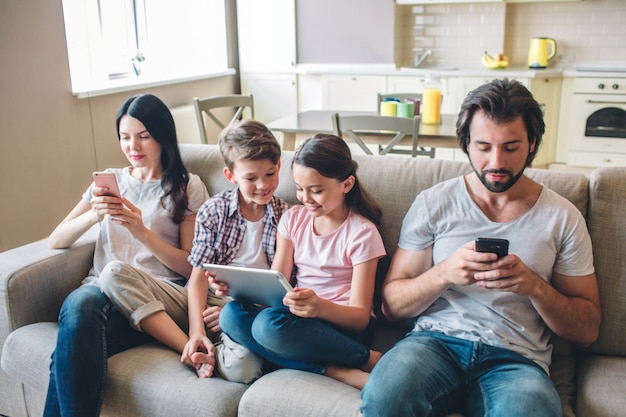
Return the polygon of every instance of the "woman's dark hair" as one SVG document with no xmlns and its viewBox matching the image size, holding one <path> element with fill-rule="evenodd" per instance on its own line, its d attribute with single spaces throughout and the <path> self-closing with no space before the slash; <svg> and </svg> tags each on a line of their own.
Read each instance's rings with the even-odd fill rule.
<svg viewBox="0 0 626 417">
<path fill-rule="evenodd" d="M 295 153 L 291 167 L 295 164 L 314 169 L 321 175 L 325 177 L 343 181 L 351 176 L 355 178 L 354 186 L 346 195 L 346 201 L 349 208 L 370 220 L 379 228 L 383 212 L 371 195 L 361 186 L 356 174 L 358 163 L 352 159 L 351 152 L 344 140 L 334 135 L 326 134 L 317 134 L 303 142 Z"/>
<path fill-rule="evenodd" d="M 149 133 L 161 146 L 161 162 L 163 169 L 161 184 L 164 194 L 161 200 L 161 205 L 165 208 L 169 208 L 173 221 L 178 224 L 183 221 L 188 208 L 187 187 L 189 179 L 189 174 L 183 163 L 178 146 L 174 120 L 167 106 L 156 96 L 149 94 L 141 94 L 128 98 L 119 109 L 116 120 L 116 126 L 119 138 L 120 120 L 124 115 L 128 115 L 142 122 Z M 172 204 L 166 206 L 165 201 L 169 196 Z"/>
<path fill-rule="evenodd" d="M 459 145 L 467 155 L 470 138 L 470 128 L 472 120 L 477 111 L 481 111 L 496 124 L 511 122 L 519 116 L 521 116 L 528 134 L 529 144 L 535 143 L 535 149 L 528 156 L 526 166 L 530 166 L 535 157 L 541 143 L 545 128 L 542 109 L 529 90 L 516 80 L 504 79 L 496 79 L 478 87 L 469 93 L 463 102 L 457 122 L 456 129 Z"/>
</svg>

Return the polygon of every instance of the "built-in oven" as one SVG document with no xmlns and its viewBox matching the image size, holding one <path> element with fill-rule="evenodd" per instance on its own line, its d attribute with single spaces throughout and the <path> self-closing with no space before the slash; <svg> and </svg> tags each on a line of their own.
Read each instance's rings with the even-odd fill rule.
<svg viewBox="0 0 626 417">
<path fill-rule="evenodd" d="M 595 166 L 610 165 L 626 165 L 626 78 L 575 78 L 571 118 L 570 122 L 569 154 L 568 163 L 576 165 L 591 165 Z"/>
</svg>

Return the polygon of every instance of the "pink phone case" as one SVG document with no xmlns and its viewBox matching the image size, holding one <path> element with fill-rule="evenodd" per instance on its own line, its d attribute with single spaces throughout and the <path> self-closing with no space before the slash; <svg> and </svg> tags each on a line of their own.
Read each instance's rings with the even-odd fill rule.
<svg viewBox="0 0 626 417">
<path fill-rule="evenodd" d="M 105 187 L 109 190 L 106 195 L 109 195 L 114 197 L 121 198 L 121 194 L 119 188 L 115 174 L 110 172 L 94 172 L 93 177 L 95 184 L 99 187 Z"/>
</svg>

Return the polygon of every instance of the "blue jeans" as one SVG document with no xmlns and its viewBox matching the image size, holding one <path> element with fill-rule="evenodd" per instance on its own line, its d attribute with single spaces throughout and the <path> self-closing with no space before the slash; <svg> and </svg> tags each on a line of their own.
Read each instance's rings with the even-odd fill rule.
<svg viewBox="0 0 626 417">
<path fill-rule="evenodd" d="M 461 412 L 467 417 L 489 416 L 498 417 L 562 417 L 562 409 L 559 396 L 551 380 L 544 370 L 533 362 L 509 350 L 447 336 L 441 333 L 422 331 L 410 333 L 385 354 L 374 368 L 361 394 L 363 402 L 361 410 L 364 416 L 442 416 L 455 412 Z"/>
<path fill-rule="evenodd" d="M 245 346 L 259 356 L 281 367 L 307 371 L 319 374 L 323 374 L 329 365 L 336 365 L 357 368 L 367 363 L 369 356 L 369 348 L 366 344 L 367 331 L 361 332 L 350 332 L 339 328 L 321 319 L 299 317 L 292 314 L 287 307 L 269 307 L 263 309 L 253 304 L 232 301 L 224 306 L 220 314 L 220 326 L 223 332 L 236 342 Z"/>
<path fill-rule="evenodd" d="M 102 403 L 106 378 L 106 369 L 108 357 L 134 346 L 153 340 L 149 335 L 137 331 L 131 328 L 128 320 L 119 313 L 98 286 L 88 284 L 78 288 L 68 295 L 60 309 L 58 337 L 50 368 L 50 379 L 44 411 L 44 417 L 65 416 L 98 417 Z"/>
</svg>

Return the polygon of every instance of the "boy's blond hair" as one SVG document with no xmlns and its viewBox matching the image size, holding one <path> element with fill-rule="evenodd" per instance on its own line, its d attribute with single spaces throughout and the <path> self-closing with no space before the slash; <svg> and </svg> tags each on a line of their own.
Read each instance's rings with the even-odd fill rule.
<svg viewBox="0 0 626 417">
<path fill-rule="evenodd" d="M 234 163 L 239 160 L 270 160 L 273 164 L 278 164 L 281 154 L 281 150 L 280 145 L 272 133 L 263 123 L 253 120 L 248 119 L 246 120 L 238 121 L 226 127 L 219 135 L 218 143 L 222 157 L 227 168 L 232 171 L 234 167 Z"/>
</svg>

